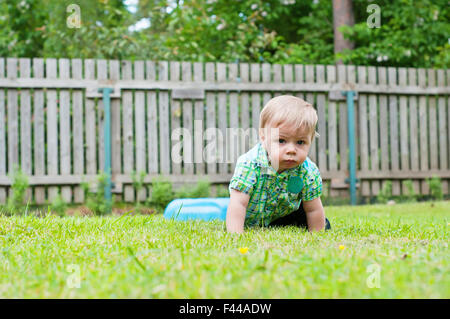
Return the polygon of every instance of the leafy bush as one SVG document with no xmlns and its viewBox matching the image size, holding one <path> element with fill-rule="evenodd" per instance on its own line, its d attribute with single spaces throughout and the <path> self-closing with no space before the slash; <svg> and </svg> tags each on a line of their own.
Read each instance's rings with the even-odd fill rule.
<svg viewBox="0 0 450 319">
<path fill-rule="evenodd" d="M 60 193 L 58 192 L 57 196 L 53 199 L 49 208 L 50 210 L 60 216 L 64 216 L 66 210 L 68 205 L 65 202 L 62 197 Z"/>
<path fill-rule="evenodd" d="M 443 193 L 441 180 L 439 177 L 435 176 L 434 176 L 430 179 L 426 179 L 426 181 L 430 189 L 431 197 L 435 200 L 442 200 L 443 198 Z"/>
<path fill-rule="evenodd" d="M 108 175 L 104 172 L 100 172 L 97 178 L 96 187 L 96 191 L 94 192 L 91 191 L 90 183 L 85 182 L 81 183 L 81 185 L 84 191 L 86 200 L 86 206 L 96 215 L 104 215 L 111 212 L 112 205 L 112 201 L 105 200 L 105 188 L 107 184 L 107 179 Z"/>
<path fill-rule="evenodd" d="M 404 197 L 406 201 L 410 202 L 414 202 L 417 201 L 417 195 L 414 190 L 413 183 L 411 180 L 406 180 L 404 181 L 403 182 L 403 187 L 406 188 L 407 192 L 403 197 Z"/>
<path fill-rule="evenodd" d="M 20 213 L 24 206 L 25 194 L 27 188 L 29 184 L 27 175 L 23 173 L 20 167 L 15 167 L 12 174 L 10 174 L 10 178 L 12 179 L 12 183 L 11 187 L 12 191 L 12 195 L 8 199 L 7 205 L 6 209 L 9 214 L 13 215 L 17 213 Z"/>
<path fill-rule="evenodd" d="M 139 194 L 140 192 L 144 187 L 144 179 L 146 175 L 146 173 L 145 171 L 141 171 L 140 170 L 139 175 L 133 170 L 131 174 L 132 182 L 133 180 L 133 185 L 136 191 L 136 194 Z M 141 202 L 138 200 L 136 200 L 135 211 L 139 213 L 142 213 L 142 207 L 143 209 Z"/>
<path fill-rule="evenodd" d="M 221 185 L 220 184 L 217 188 L 217 195 L 215 196 L 220 197 L 228 197 L 230 196 L 229 192 L 228 187 Z"/>
<path fill-rule="evenodd" d="M 377 196 L 377 201 L 380 203 L 387 203 L 390 198 L 391 198 L 392 194 L 392 183 L 389 179 L 388 181 L 386 181 Z"/>
<path fill-rule="evenodd" d="M 174 193 L 172 183 L 160 176 L 153 179 L 152 184 L 152 192 L 149 200 L 148 201 L 148 205 L 153 206 L 160 211 L 164 210 L 168 203 L 174 199 Z"/>
<path fill-rule="evenodd" d="M 193 189 L 191 185 L 185 186 L 184 186 L 177 191 L 175 195 L 176 198 L 201 198 L 210 197 L 211 187 L 211 183 L 207 180 L 199 180 L 196 186 Z"/>
</svg>

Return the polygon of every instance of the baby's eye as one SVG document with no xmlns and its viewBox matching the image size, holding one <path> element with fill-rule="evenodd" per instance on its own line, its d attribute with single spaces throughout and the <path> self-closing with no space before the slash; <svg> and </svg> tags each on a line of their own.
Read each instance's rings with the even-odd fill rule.
<svg viewBox="0 0 450 319">
<path fill-rule="evenodd" d="M 299 140 L 298 143 L 300 145 L 301 145 L 306 143 L 302 140 Z"/>
<path fill-rule="evenodd" d="M 284 143 L 286 141 L 283 139 L 279 139 L 279 143 Z"/>
</svg>

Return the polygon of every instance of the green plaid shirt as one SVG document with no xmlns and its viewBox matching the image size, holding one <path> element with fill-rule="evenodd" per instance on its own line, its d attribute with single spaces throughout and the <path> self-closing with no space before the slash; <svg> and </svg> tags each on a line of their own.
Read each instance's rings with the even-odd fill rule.
<svg viewBox="0 0 450 319">
<path fill-rule="evenodd" d="M 233 176 L 229 185 L 229 190 L 234 189 L 250 195 L 248 206 L 246 211 L 245 226 L 267 226 L 273 221 L 279 218 L 287 215 L 298 209 L 302 200 L 308 201 L 319 197 L 322 193 L 322 180 L 317 166 L 307 157 L 302 165 L 288 169 L 278 174 L 274 168 L 270 165 L 267 152 L 264 148 L 261 143 L 257 143 L 253 148 L 238 158 Z"/>
</svg>

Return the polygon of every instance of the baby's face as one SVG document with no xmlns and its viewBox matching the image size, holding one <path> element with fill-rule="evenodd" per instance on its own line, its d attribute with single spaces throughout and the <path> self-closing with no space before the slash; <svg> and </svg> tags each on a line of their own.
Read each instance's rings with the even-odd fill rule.
<svg viewBox="0 0 450 319">
<path fill-rule="evenodd" d="M 303 164 L 308 154 L 311 144 L 311 133 L 307 132 L 304 128 L 298 128 L 282 125 L 275 128 L 267 128 L 260 131 L 260 135 L 262 143 L 268 153 L 272 167 L 279 173 L 287 169 L 293 168 Z"/>
</svg>

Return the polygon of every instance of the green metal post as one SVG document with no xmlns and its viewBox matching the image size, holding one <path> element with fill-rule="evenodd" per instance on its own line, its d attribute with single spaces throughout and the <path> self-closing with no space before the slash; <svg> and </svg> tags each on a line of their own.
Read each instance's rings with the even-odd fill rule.
<svg viewBox="0 0 450 319">
<path fill-rule="evenodd" d="M 105 198 L 110 205 L 112 200 L 112 196 L 111 167 L 111 121 L 110 98 L 110 94 L 114 90 L 111 88 L 102 88 L 98 91 L 103 93 L 104 115 L 104 170 L 107 175 L 107 183 L 105 187 Z M 111 205 L 108 206 L 111 207 Z"/>
<path fill-rule="evenodd" d="M 348 138 L 349 148 L 349 161 L 350 193 L 351 205 L 356 205 L 356 164 L 355 141 L 355 135 L 354 112 L 354 101 L 355 91 L 346 91 L 341 94 L 346 95 L 347 105 Z"/>
</svg>

